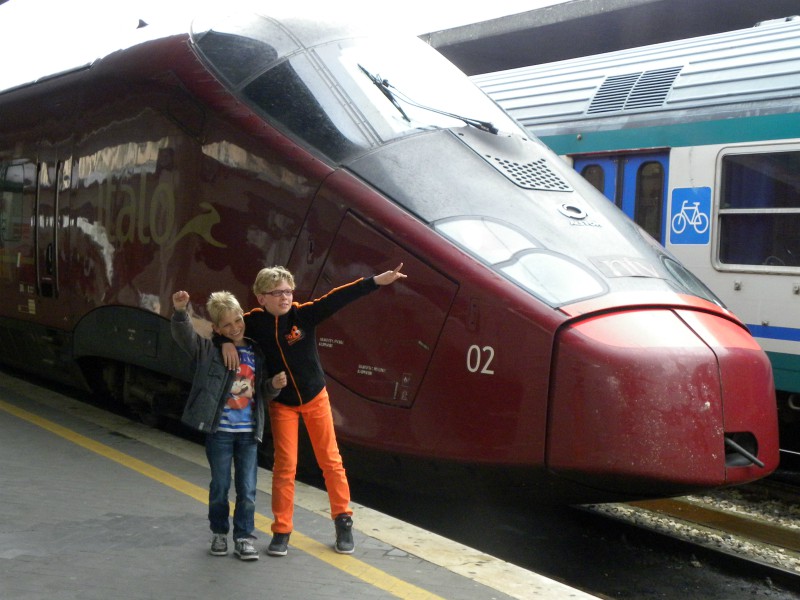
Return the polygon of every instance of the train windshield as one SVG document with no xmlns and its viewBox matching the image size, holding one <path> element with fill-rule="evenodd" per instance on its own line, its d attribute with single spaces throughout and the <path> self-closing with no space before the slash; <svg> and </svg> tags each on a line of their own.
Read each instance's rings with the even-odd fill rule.
<svg viewBox="0 0 800 600">
<path fill-rule="evenodd" d="M 400 137 L 432 129 L 473 126 L 490 131 L 525 133 L 459 70 L 420 39 L 352 37 L 345 31 L 340 35 L 314 38 L 307 23 L 290 33 L 286 25 L 265 17 L 254 15 L 248 18 L 229 19 L 192 35 L 195 46 L 212 70 L 239 96 L 277 126 L 333 160 L 341 162 Z"/>
</svg>

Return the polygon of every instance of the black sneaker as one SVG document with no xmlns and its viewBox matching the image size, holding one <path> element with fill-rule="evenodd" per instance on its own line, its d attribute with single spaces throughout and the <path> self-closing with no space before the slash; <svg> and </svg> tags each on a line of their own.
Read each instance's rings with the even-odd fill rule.
<svg viewBox="0 0 800 600">
<path fill-rule="evenodd" d="M 354 550 L 354 542 L 352 532 L 353 520 L 348 514 L 341 514 L 335 518 L 336 539 L 335 548 L 336 552 L 343 554 L 352 554 Z"/>
<path fill-rule="evenodd" d="M 275 533 L 268 547 L 267 553 L 272 556 L 286 556 L 288 552 L 288 544 L 290 536 L 290 533 Z"/>
<path fill-rule="evenodd" d="M 227 540 L 226 534 L 214 534 L 211 541 L 210 554 L 216 556 L 222 556 L 227 555 L 228 551 Z"/>
<path fill-rule="evenodd" d="M 258 560 L 259 556 L 258 552 L 254 547 L 252 538 L 243 538 L 235 540 L 234 554 L 244 561 L 251 560 Z"/>
</svg>

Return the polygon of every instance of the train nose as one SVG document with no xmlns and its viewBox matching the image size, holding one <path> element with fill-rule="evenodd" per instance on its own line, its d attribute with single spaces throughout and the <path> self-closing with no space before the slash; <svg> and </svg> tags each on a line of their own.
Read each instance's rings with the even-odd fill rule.
<svg viewBox="0 0 800 600">
<path fill-rule="evenodd" d="M 715 486 L 747 482 L 765 476 L 778 466 L 776 406 L 771 368 L 767 357 L 744 328 L 722 316 L 688 309 L 647 309 L 603 314 L 585 318 L 561 330 L 556 342 L 550 392 L 546 462 L 551 472 L 585 486 L 629 497 L 681 494 Z"/>
</svg>

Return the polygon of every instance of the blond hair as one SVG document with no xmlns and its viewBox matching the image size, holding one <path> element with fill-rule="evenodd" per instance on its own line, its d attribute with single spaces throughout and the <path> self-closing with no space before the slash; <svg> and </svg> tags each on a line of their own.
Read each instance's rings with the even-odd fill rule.
<svg viewBox="0 0 800 600">
<path fill-rule="evenodd" d="M 214 292 L 210 294 L 206 304 L 206 309 L 211 320 L 214 325 L 218 325 L 228 311 L 234 312 L 241 316 L 243 312 L 237 299 L 232 293 L 223 290 Z"/>
<path fill-rule="evenodd" d="M 292 273 L 282 266 L 273 266 L 273 267 L 261 269 L 257 275 L 252 289 L 254 294 L 258 295 L 266 293 L 274 289 L 284 280 L 294 290 L 295 284 Z"/>
</svg>

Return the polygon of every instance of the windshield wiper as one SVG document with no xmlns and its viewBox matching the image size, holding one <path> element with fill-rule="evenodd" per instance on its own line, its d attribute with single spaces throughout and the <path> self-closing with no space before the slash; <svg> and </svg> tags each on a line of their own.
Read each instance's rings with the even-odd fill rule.
<svg viewBox="0 0 800 600">
<path fill-rule="evenodd" d="M 392 103 L 402 115 L 406 121 L 410 120 L 398 102 L 398 98 L 407 104 L 423 110 L 425 110 L 462 121 L 468 125 L 496 135 L 499 131 L 491 122 L 473 119 L 417 103 L 413 101 L 393 86 L 387 80 L 372 74 L 360 64 L 357 65 L 367 76 L 382 92 Z"/>
<path fill-rule="evenodd" d="M 410 122 L 410 119 L 402 108 L 392 92 L 389 89 L 388 81 L 382 79 L 378 76 L 371 73 L 364 67 L 360 64 L 357 64 L 362 71 L 381 91 L 389 100 L 401 114 L 406 121 Z"/>
</svg>

